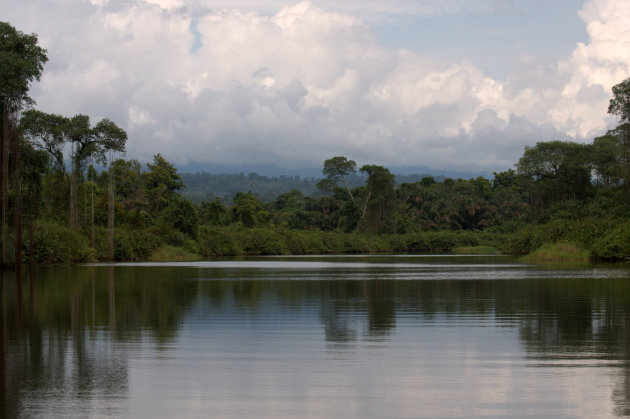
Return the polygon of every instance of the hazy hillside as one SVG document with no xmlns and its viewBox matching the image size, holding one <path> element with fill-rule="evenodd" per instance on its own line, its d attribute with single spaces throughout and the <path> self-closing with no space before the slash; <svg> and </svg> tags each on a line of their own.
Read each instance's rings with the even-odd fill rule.
<svg viewBox="0 0 630 419">
<path fill-rule="evenodd" d="M 254 172 L 247 174 L 242 173 L 234 174 L 214 174 L 202 172 L 195 173 L 182 173 L 181 175 L 186 186 L 181 194 L 197 203 L 218 199 L 227 204 L 231 204 L 234 196 L 238 192 L 251 192 L 264 202 L 273 201 L 280 195 L 295 189 L 307 196 L 319 196 L 323 193 L 317 188 L 317 184 L 321 178 L 282 175 L 278 176 L 264 176 Z M 409 175 L 396 175 L 396 183 L 409 183 L 416 182 L 426 176 L 432 176 L 427 174 L 413 174 Z M 366 180 L 363 176 L 356 175 L 348 177 L 348 183 L 351 188 L 362 186 Z M 437 181 L 443 180 L 444 176 L 434 176 Z"/>
</svg>

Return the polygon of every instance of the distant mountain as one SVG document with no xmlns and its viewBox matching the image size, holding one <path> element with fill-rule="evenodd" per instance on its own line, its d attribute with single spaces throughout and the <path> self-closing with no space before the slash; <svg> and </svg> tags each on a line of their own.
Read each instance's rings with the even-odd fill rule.
<svg viewBox="0 0 630 419">
<path fill-rule="evenodd" d="M 307 196 L 312 196 L 320 193 L 316 185 L 319 180 L 313 177 L 309 178 L 303 178 L 299 176 L 288 176 L 284 175 L 268 177 L 252 172 L 247 175 L 243 173 L 235 174 L 214 174 L 198 172 L 199 173 L 182 173 L 181 175 L 186 187 L 182 192 L 183 196 L 195 202 L 210 201 L 219 199 L 226 204 L 231 204 L 234 196 L 237 192 L 251 192 L 264 202 L 272 201 L 281 195 L 295 189 Z"/>
<path fill-rule="evenodd" d="M 182 191 L 182 195 L 195 202 L 210 201 L 217 199 L 228 205 L 232 204 L 234 195 L 238 192 L 251 192 L 264 202 L 274 201 L 281 195 L 295 189 L 307 196 L 317 197 L 323 194 L 316 185 L 322 177 L 303 177 L 295 175 L 265 176 L 255 172 L 231 174 L 215 174 L 203 172 L 195 173 L 180 173 L 187 188 Z M 446 176 L 436 176 L 429 174 L 417 174 L 396 175 L 396 184 L 417 182 L 426 177 L 432 177 L 439 182 L 443 181 Z M 351 188 L 363 186 L 365 182 L 365 177 L 360 175 L 352 175 L 347 178 L 348 183 Z"/>
<path fill-rule="evenodd" d="M 204 173 L 223 174 L 254 173 L 261 176 L 274 177 L 290 176 L 288 177 L 315 178 L 320 179 L 322 176 L 322 166 L 316 167 L 305 167 L 293 169 L 288 169 L 273 165 L 246 166 L 230 165 L 222 165 L 211 163 L 190 163 L 186 165 L 175 165 L 179 173 Z M 390 171 L 398 176 L 420 176 L 418 177 L 432 176 L 437 179 L 447 177 L 469 179 L 481 176 L 488 178 L 492 178 L 492 173 L 488 172 L 480 172 L 453 170 L 449 169 L 445 170 L 431 168 L 423 166 L 389 166 L 385 165 Z"/>
</svg>

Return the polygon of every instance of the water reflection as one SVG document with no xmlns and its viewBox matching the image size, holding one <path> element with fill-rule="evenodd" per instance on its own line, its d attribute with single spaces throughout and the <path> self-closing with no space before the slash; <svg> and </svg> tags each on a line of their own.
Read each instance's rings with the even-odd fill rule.
<svg viewBox="0 0 630 419">
<path fill-rule="evenodd" d="M 353 387 L 337 390 L 377 410 L 392 407 L 369 392 L 359 377 L 377 373 L 370 361 L 377 349 L 391 366 L 391 372 L 377 371 L 385 381 L 407 380 L 398 398 L 414 406 L 412 393 L 422 390 L 437 390 L 429 382 L 439 376 L 447 382 L 445 390 L 470 391 L 467 384 L 445 379 L 461 379 L 460 366 L 483 372 L 491 365 L 509 370 L 511 374 L 529 376 L 532 367 L 547 372 L 594 368 L 612 379 L 613 384 L 599 403 L 606 406 L 606 397 L 614 404 L 607 415 L 630 416 L 630 332 L 627 326 L 630 310 L 630 273 L 626 268 L 586 267 L 575 270 L 525 266 L 494 259 L 462 259 L 458 265 L 445 263 L 445 259 L 389 259 L 381 257 L 372 259 L 317 260 L 316 265 L 296 266 L 301 260 L 253 261 L 186 265 L 43 267 L 17 272 L 2 272 L 2 328 L 0 349 L 2 416 L 126 416 L 134 413 L 134 405 L 147 407 L 135 395 L 145 396 L 133 383 L 151 381 L 155 369 L 165 368 L 164 360 L 173 357 L 184 366 L 170 371 L 169 380 L 182 384 L 195 379 L 194 369 L 213 373 L 228 381 L 249 375 L 242 365 L 266 372 L 264 359 L 293 359 L 298 372 L 284 371 L 282 378 L 295 383 L 297 373 L 313 378 L 331 362 L 317 341 L 328 342 L 336 357 L 345 353 L 344 362 L 366 362 Z M 448 365 L 434 375 L 428 366 L 445 356 L 444 349 L 453 352 L 463 365 Z M 537 415 L 570 416 L 576 406 L 559 403 L 561 410 L 548 410 L 544 403 L 530 411 Z M 469 414 L 493 417 L 516 407 L 502 402 Z M 276 400 L 294 414 L 314 414 L 300 409 L 309 399 L 300 400 L 300 393 L 290 400 Z M 233 400 L 214 399 L 230 414 L 240 402 L 235 394 L 215 390 L 225 398 L 231 395 Z M 185 385 L 171 398 L 187 398 L 190 392 Z M 241 405 L 239 412 L 248 415 L 260 407 L 253 399 L 250 411 Z M 499 349 L 511 342 L 511 330 L 520 349 Z M 284 381 L 271 374 L 270 387 Z M 436 408 L 436 416 L 458 416 Z M 572 371 L 571 380 L 589 378 Z M 396 357 L 407 360 L 408 365 L 396 364 Z M 214 385 L 206 376 L 196 379 Z M 139 371 L 145 371 L 150 377 L 138 377 Z M 188 411 L 201 416 L 204 411 Z M 511 393 L 506 398 L 522 397 Z"/>
</svg>

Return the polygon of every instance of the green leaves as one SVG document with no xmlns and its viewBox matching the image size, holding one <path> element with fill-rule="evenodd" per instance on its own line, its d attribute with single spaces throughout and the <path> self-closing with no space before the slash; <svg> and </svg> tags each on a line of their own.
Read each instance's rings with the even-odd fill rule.
<svg viewBox="0 0 630 419">
<path fill-rule="evenodd" d="M 151 211 L 156 212 L 168 205 L 174 198 L 175 191 L 184 188 L 185 186 L 175 167 L 167 161 L 158 153 L 154 158 L 153 164 L 148 163 L 147 166 L 149 170 L 142 174 L 150 203 Z"/>
<path fill-rule="evenodd" d="M 355 203 L 355 199 L 351 191 L 345 178 L 350 174 L 356 173 L 356 164 L 353 160 L 349 160 L 345 157 L 341 156 L 337 156 L 325 161 L 322 171 L 326 178 L 318 183 L 318 187 L 323 190 L 333 190 L 341 180 L 345 186 L 348 193 L 353 201 Z"/>
<path fill-rule="evenodd" d="M 626 123 L 630 122 L 630 77 L 622 82 L 612 87 L 613 97 L 609 102 L 608 113 L 617 116 L 620 118 L 621 123 Z"/>
<path fill-rule="evenodd" d="M 63 154 L 64 138 L 64 132 L 69 122 L 68 118 L 55 114 L 50 114 L 32 109 L 24 112 L 20 120 L 20 128 L 26 138 L 30 140 L 31 144 L 47 152 L 51 158 L 51 162 L 55 165 L 57 169 L 64 170 Z"/>
<path fill-rule="evenodd" d="M 0 100 L 3 106 L 11 112 L 17 111 L 25 104 L 33 102 L 27 95 L 31 83 L 35 80 L 39 80 L 42 73 L 44 64 L 48 60 L 45 49 L 38 46 L 36 34 L 25 34 L 17 30 L 7 22 L 0 22 Z"/>
</svg>

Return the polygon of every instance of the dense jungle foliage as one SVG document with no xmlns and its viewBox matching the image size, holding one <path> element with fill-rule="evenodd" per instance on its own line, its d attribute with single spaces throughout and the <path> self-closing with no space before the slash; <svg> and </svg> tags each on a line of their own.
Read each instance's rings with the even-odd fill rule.
<svg viewBox="0 0 630 419">
<path fill-rule="evenodd" d="M 6 23 L 0 22 L 0 51 L 5 59 L 0 65 L 0 94 L 1 118 L 0 183 L 2 263 L 66 263 L 100 260 L 187 260 L 234 255 L 376 252 L 446 252 L 458 247 L 491 246 L 512 254 L 525 255 L 548 243 L 567 243 L 587 251 L 593 258 L 630 259 L 630 78 L 615 86 L 608 113 L 618 116 L 621 125 L 586 144 L 563 141 L 546 141 L 527 148 L 513 169 L 495 173 L 493 179 L 437 179 L 426 175 L 418 181 L 399 183 L 387 168 L 376 165 L 357 166 L 355 162 L 340 155 L 323 162 L 323 177 L 315 186 L 300 178 L 290 178 L 296 188 L 280 195 L 265 199 L 265 191 L 256 191 L 256 176 L 249 175 L 252 185 L 251 191 L 236 191 L 227 199 L 219 194 L 191 199 L 183 197 L 184 181 L 172 164 L 158 153 L 146 166 L 134 159 L 122 159 L 127 140 L 125 132 L 106 118 L 92 126 L 87 115 L 68 117 L 37 111 L 27 94 L 31 82 L 39 79 L 47 58 L 35 35 L 25 35 Z M 205 180 L 201 173 L 192 179 L 196 188 Z"/>
</svg>

